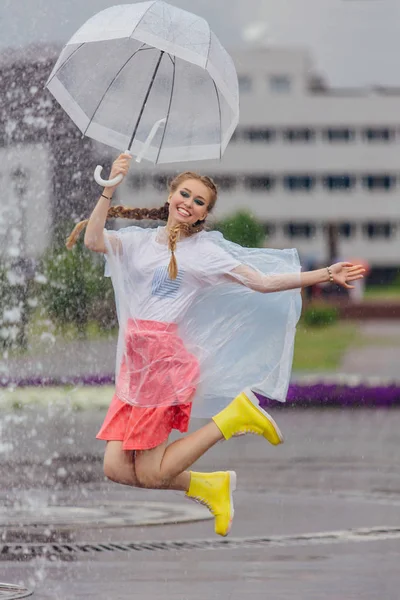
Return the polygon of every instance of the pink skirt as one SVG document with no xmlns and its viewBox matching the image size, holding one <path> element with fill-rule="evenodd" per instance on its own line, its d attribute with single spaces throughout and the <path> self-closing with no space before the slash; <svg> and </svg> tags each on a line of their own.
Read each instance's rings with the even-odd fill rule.
<svg viewBox="0 0 400 600">
<path fill-rule="evenodd" d="M 100 431 L 97 435 L 97 439 L 123 441 L 123 450 L 144 450 L 156 447 L 168 439 L 173 428 L 183 432 L 188 430 L 191 408 L 191 403 L 199 378 L 199 366 L 197 358 L 188 352 L 178 334 L 176 324 L 139 320 L 129 320 L 125 336 L 125 353 L 116 384 L 116 391 Z"/>
</svg>

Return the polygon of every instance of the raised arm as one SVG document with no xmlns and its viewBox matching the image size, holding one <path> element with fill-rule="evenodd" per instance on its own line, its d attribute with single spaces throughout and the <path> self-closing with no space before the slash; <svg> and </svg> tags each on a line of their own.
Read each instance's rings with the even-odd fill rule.
<svg viewBox="0 0 400 600">
<path fill-rule="evenodd" d="M 255 291 L 263 293 L 268 293 L 300 288 L 306 287 L 318 284 L 330 282 L 349 289 L 354 288 L 348 283 L 362 278 L 365 271 L 363 265 L 356 265 L 346 262 L 334 263 L 329 267 L 301 273 L 293 273 L 266 275 L 245 265 L 241 265 L 232 271 L 232 277 L 238 282 Z"/>
<path fill-rule="evenodd" d="M 87 248 L 95 252 L 103 253 L 107 253 L 107 247 L 105 241 L 104 227 L 113 194 L 117 186 L 104 188 L 104 189 L 91 215 L 87 224 L 84 239 L 84 243 Z M 113 163 L 109 178 L 111 179 L 119 174 L 123 174 L 124 176 L 128 173 L 131 156 L 128 154 L 121 154 Z M 118 241 L 110 236 L 108 239 L 113 247 Z"/>
</svg>

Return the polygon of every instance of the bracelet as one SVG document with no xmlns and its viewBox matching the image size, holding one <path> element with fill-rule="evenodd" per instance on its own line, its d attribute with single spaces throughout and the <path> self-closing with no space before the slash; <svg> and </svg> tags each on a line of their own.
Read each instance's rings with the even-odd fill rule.
<svg viewBox="0 0 400 600">
<path fill-rule="evenodd" d="M 330 267 L 326 267 L 329 275 L 329 279 L 330 283 L 334 283 L 333 275 L 331 270 Z"/>
<path fill-rule="evenodd" d="M 110 198 L 106 196 L 103 194 L 101 194 L 101 198 L 102 197 L 110 201 L 110 202 L 112 201 L 112 197 Z"/>
</svg>

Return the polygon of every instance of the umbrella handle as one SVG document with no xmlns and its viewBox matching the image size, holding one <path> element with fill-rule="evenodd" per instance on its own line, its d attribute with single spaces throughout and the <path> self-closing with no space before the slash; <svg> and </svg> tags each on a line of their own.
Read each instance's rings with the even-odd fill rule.
<svg viewBox="0 0 400 600">
<path fill-rule="evenodd" d="M 136 162 L 140 163 L 144 155 L 147 151 L 160 126 L 166 124 L 166 118 L 163 118 L 155 122 L 141 150 L 136 158 Z M 105 187 L 112 187 L 117 185 L 123 180 L 123 175 L 119 174 L 114 178 L 110 180 L 104 180 L 101 176 L 101 174 L 103 167 L 99 164 L 94 171 L 94 179 L 100 186 Z M 125 154 L 131 154 L 130 150 L 126 150 Z"/>
<path fill-rule="evenodd" d="M 95 180 L 100 186 L 105 187 L 112 187 L 118 185 L 123 179 L 123 175 L 121 174 L 117 175 L 117 176 L 110 180 L 106 180 L 101 177 L 101 173 L 103 169 L 102 165 L 98 165 L 95 170 L 94 173 L 94 178 Z M 130 151 L 126 150 L 125 153 L 131 155 Z"/>
<path fill-rule="evenodd" d="M 161 119 L 155 122 L 147 138 L 143 145 L 142 149 L 139 153 L 136 158 L 136 163 L 140 163 L 144 155 L 147 151 L 160 126 L 165 125 L 166 121 L 166 117 Z"/>
</svg>

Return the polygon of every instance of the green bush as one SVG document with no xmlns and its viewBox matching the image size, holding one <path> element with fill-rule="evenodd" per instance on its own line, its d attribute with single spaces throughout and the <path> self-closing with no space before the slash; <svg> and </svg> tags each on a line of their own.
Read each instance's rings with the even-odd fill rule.
<svg viewBox="0 0 400 600">
<path fill-rule="evenodd" d="M 331 325 L 337 322 L 339 317 L 339 312 L 337 308 L 332 306 L 310 305 L 304 312 L 302 316 L 302 320 L 305 325 L 312 327 L 322 327 L 326 326 Z"/>
<path fill-rule="evenodd" d="M 11 287 L 7 275 L 7 270 L 5 265 L 0 264 L 0 305 L 2 308 L 7 306 L 10 301 L 12 297 Z"/>
<path fill-rule="evenodd" d="M 82 241 L 69 251 L 65 248 L 55 248 L 46 255 L 43 262 L 43 273 L 47 281 L 42 290 L 42 297 L 43 303 L 50 317 L 59 325 L 74 324 L 81 334 L 85 334 L 88 323 L 92 320 L 98 321 L 101 328 L 109 328 L 115 324 L 115 314 L 112 287 L 109 278 L 104 278 L 104 261 L 102 256 L 96 257 L 83 247 Z"/>
<path fill-rule="evenodd" d="M 217 223 L 215 229 L 221 232 L 225 238 L 242 246 L 247 247 L 262 247 L 266 237 L 264 229 L 260 222 L 256 219 L 247 211 L 238 211 L 237 213 Z"/>
</svg>

